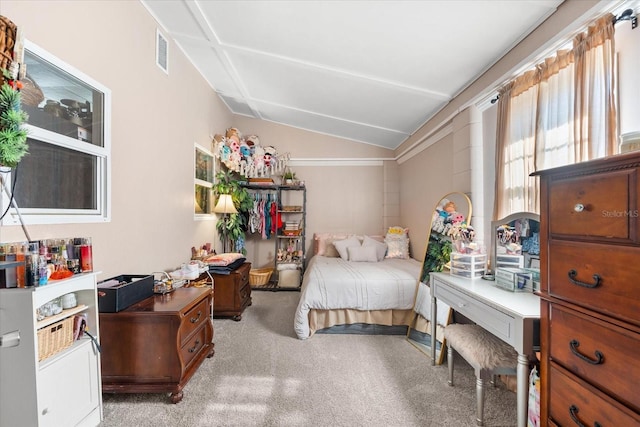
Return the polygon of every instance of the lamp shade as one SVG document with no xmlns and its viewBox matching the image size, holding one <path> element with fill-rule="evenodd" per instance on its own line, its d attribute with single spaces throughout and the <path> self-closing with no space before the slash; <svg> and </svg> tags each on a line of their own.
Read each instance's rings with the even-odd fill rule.
<svg viewBox="0 0 640 427">
<path fill-rule="evenodd" d="M 235 213 L 239 212 L 235 209 L 231 195 L 227 194 L 221 194 L 214 209 L 214 213 L 222 213 L 226 214 Z"/>
</svg>

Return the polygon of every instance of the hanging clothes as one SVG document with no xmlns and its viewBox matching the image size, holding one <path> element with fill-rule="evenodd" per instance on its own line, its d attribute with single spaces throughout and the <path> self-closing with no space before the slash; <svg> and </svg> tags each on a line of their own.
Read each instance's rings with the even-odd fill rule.
<svg viewBox="0 0 640 427">
<path fill-rule="evenodd" d="M 270 222 L 271 228 L 270 232 L 275 235 L 277 232 L 278 223 L 277 218 L 278 205 L 277 201 L 271 203 L 270 214 Z"/>
<path fill-rule="evenodd" d="M 260 219 L 259 210 L 260 196 L 257 192 L 254 195 L 253 205 L 252 209 L 250 213 L 249 224 L 251 233 L 261 233 L 260 226 Z"/>
</svg>

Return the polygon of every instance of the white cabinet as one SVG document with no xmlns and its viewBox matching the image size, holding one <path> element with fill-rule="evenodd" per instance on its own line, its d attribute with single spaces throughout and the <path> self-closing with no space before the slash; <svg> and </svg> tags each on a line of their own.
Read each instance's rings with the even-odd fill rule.
<svg viewBox="0 0 640 427">
<path fill-rule="evenodd" d="M 96 346 L 86 334 L 67 348 L 39 362 L 37 333 L 40 328 L 49 327 L 55 322 L 78 313 L 86 313 L 89 333 L 99 339 L 96 285 L 96 273 L 83 273 L 61 281 L 51 281 L 43 287 L 0 289 L 0 426 L 97 426 L 102 421 L 102 403 L 99 353 Z M 75 293 L 78 307 L 38 322 L 35 309 L 50 301 L 71 292 Z"/>
</svg>

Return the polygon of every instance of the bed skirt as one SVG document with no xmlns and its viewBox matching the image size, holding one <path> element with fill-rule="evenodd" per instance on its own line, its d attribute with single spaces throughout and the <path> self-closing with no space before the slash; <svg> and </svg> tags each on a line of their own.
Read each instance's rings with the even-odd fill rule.
<svg viewBox="0 0 640 427">
<path fill-rule="evenodd" d="M 419 332 L 424 335 L 430 336 L 431 332 L 431 321 L 424 318 L 422 315 L 418 314 L 416 319 L 415 326 L 415 330 Z M 444 338 L 444 326 L 438 324 L 436 327 L 436 335 L 437 341 L 443 342 Z"/>
<path fill-rule="evenodd" d="M 405 326 L 404 333 L 406 333 L 406 328 L 410 323 L 415 315 L 412 309 L 398 309 L 376 310 L 365 311 L 353 309 L 335 309 L 331 310 L 311 309 L 308 314 L 310 331 L 310 337 L 318 331 L 340 325 L 354 325 L 359 324 L 389 326 Z"/>
</svg>

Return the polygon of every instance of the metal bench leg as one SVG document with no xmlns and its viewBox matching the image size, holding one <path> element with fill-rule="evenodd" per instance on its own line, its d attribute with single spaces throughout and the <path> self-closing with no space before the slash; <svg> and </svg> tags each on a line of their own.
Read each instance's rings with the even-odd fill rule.
<svg viewBox="0 0 640 427">
<path fill-rule="evenodd" d="M 483 419 L 484 421 L 484 391 L 485 393 L 484 381 L 480 375 L 476 378 L 477 408 L 477 413 L 476 422 L 479 427 L 484 425 Z"/>
<path fill-rule="evenodd" d="M 453 378 L 454 365 L 453 356 L 453 349 L 451 345 L 449 345 L 447 349 L 447 356 L 448 366 L 449 376 L 448 383 L 451 387 L 452 386 L 454 385 Z"/>
</svg>

